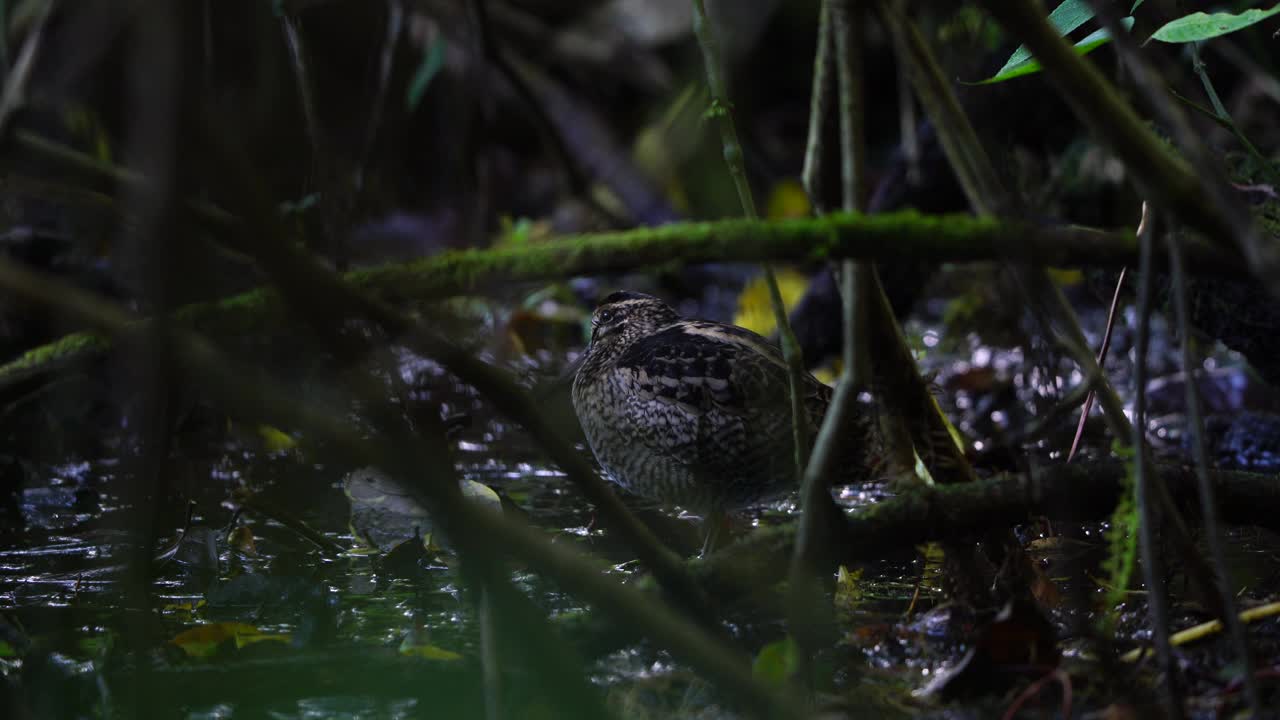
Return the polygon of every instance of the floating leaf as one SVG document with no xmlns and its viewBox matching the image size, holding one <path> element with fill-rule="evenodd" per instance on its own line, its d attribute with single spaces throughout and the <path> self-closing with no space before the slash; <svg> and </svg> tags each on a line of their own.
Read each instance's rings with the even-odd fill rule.
<svg viewBox="0 0 1280 720">
<path fill-rule="evenodd" d="M 1268 10 L 1251 9 L 1238 14 L 1224 13 L 1207 14 L 1203 12 L 1193 13 L 1169 22 L 1157 30 L 1148 41 L 1152 39 L 1168 43 L 1184 43 L 1204 40 L 1238 31 L 1280 13 L 1280 3 Z"/>
<path fill-rule="evenodd" d="M 1011 67 L 1008 63 L 995 75 L 976 84 L 992 84 L 1039 72 L 1042 68 L 1039 62 L 1033 58 L 1029 58 Z M 1110 35 L 1105 28 L 1100 28 L 1078 42 L 1073 46 L 1077 54 L 1084 55 L 1111 41 Z M 1126 30 L 1130 30 L 1134 23 L 1134 18 L 1130 16 L 1121 19 L 1121 23 Z"/>
<path fill-rule="evenodd" d="M 200 599 L 196 602 L 168 603 L 162 606 L 161 611 L 167 613 L 191 615 L 196 611 L 204 607 L 207 604 L 205 599 Z"/>
<path fill-rule="evenodd" d="M 202 625 L 183 631 L 169 641 L 180 648 L 190 657 L 206 658 L 215 654 L 220 646 L 232 640 L 237 649 L 263 641 L 290 642 L 290 635 L 263 633 L 255 626 L 243 623 L 223 622 Z"/>
<path fill-rule="evenodd" d="M 455 652 L 431 644 L 421 645 L 416 645 L 408 644 L 409 637 L 402 643 L 399 650 L 401 655 L 426 658 L 435 660 L 454 661 L 462 659 L 463 656 Z"/>
<path fill-rule="evenodd" d="M 405 635 L 398 649 L 399 654 L 406 656 L 421 657 L 428 659 L 454 661 L 462 659 L 462 655 L 435 645 L 430 642 L 430 633 L 424 625 L 416 624 Z"/>
</svg>

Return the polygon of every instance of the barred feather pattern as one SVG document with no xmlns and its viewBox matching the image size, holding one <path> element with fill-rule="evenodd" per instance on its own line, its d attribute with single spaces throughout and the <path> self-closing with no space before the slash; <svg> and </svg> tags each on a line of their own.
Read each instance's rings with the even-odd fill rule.
<svg viewBox="0 0 1280 720">
<path fill-rule="evenodd" d="M 740 508 L 795 490 L 787 369 L 780 350 L 766 338 L 738 326 L 681 318 L 669 305 L 651 296 L 623 291 L 607 297 L 594 312 L 592 340 L 573 382 L 573 403 L 592 450 L 608 478 L 629 491 L 667 505 L 678 505 L 701 511 Z M 869 478 L 884 452 L 871 406 L 860 405 L 847 441 L 842 445 L 837 484 Z M 832 390 L 806 372 L 803 388 L 808 435 L 813 438 L 831 401 Z"/>
</svg>

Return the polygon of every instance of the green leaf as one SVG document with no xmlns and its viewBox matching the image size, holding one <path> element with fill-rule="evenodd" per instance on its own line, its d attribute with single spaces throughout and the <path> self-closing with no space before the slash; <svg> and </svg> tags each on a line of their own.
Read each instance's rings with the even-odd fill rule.
<svg viewBox="0 0 1280 720">
<path fill-rule="evenodd" d="M 1130 15 L 1134 14 L 1134 13 L 1146 0 L 1135 0 L 1132 6 L 1130 11 Z"/>
<path fill-rule="evenodd" d="M 1155 32 L 1148 41 L 1153 39 L 1168 43 L 1184 43 L 1204 40 L 1238 31 L 1280 13 L 1280 3 L 1268 10 L 1251 9 L 1238 14 L 1222 13 L 1208 14 L 1201 12 L 1193 13 L 1167 23 Z"/>
<path fill-rule="evenodd" d="M 1011 68 L 1008 64 L 994 76 L 975 84 L 989 84 L 1006 81 L 1015 78 L 1039 72 L 1042 68 L 1039 62 L 1033 58 L 1029 58 Z M 1080 55 L 1084 55 L 1109 42 L 1111 37 L 1105 28 L 1100 28 L 1078 42 L 1074 46 L 1075 51 Z M 1134 23 L 1134 17 L 1122 17 L 1121 24 L 1129 31 Z"/>
<path fill-rule="evenodd" d="M 443 38 L 439 38 L 424 53 L 423 58 L 408 87 L 406 99 L 406 106 L 410 112 L 416 109 L 432 80 L 443 66 L 446 46 Z"/>
<path fill-rule="evenodd" d="M 796 672 L 799 666 L 799 651 L 794 639 L 789 635 L 783 639 L 765 645 L 753 662 L 752 671 L 754 676 L 771 685 L 784 685 L 790 676 Z"/>
<path fill-rule="evenodd" d="M 1139 514 L 1136 493 L 1136 455 L 1131 447 L 1126 446 L 1126 474 L 1122 484 L 1122 491 L 1112 515 L 1110 525 L 1106 532 L 1107 543 L 1109 547 L 1108 554 L 1101 565 L 1106 578 L 1105 608 L 1099 619 L 1100 627 L 1109 634 L 1113 631 L 1118 619 L 1119 606 L 1127 599 L 1129 587 L 1136 564 L 1138 536 Z"/>
<path fill-rule="evenodd" d="M 1060 36 L 1065 36 L 1082 25 L 1094 16 L 1094 12 L 1089 3 L 1082 0 L 1066 0 L 1056 7 L 1048 17 L 1049 22 L 1057 31 Z M 1031 59 L 1031 51 L 1024 45 L 1020 45 L 997 74 L 996 78 L 1005 72 L 1025 63 Z"/>
</svg>

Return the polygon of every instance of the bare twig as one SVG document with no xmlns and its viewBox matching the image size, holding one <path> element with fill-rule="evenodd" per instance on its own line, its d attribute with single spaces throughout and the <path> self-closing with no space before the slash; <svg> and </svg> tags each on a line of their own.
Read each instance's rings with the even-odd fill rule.
<svg viewBox="0 0 1280 720">
<path fill-rule="evenodd" d="M 1118 277 L 1109 310 L 1103 339 L 1098 352 L 1097 361 L 1098 366 L 1102 367 L 1108 353 L 1114 325 L 1126 276 L 1127 267 L 1122 267 Z M 1084 404 L 1079 423 L 1065 462 L 1071 462 L 1077 452 L 1091 411 L 1096 397 L 1096 391 L 1091 390 Z M 1149 218 L 1149 205 L 1144 201 L 1140 221 L 1136 234 L 1140 236 L 1144 230 Z"/>
<path fill-rule="evenodd" d="M 11 71 L 6 67 L 4 88 L 0 96 L 0 137 L 7 132 L 9 120 L 26 102 L 27 86 L 35 66 L 35 59 L 40 50 L 44 30 L 56 4 L 55 0 L 46 0 L 38 18 L 29 31 Z M 7 35 L 7 19 L 0 14 L 0 35 Z M 5 54 L 5 63 L 7 66 L 7 48 Z"/>
<path fill-rule="evenodd" d="M 1103 366 L 1109 350 L 1112 334 L 1127 270 L 1127 268 L 1121 268 L 1116 284 L 1109 310 L 1103 338 L 1098 351 L 1097 362 L 1099 367 Z M 1087 422 L 1096 398 L 1096 392 L 1091 388 L 1084 402 L 1077 428 L 1070 449 L 1066 458 L 1066 462 L 1072 462 L 1079 448 Z M 1146 206 L 1144 202 L 1144 222 L 1146 215 Z M 1140 223 L 1139 234 L 1142 227 Z"/>
<path fill-rule="evenodd" d="M 404 23 L 405 10 L 403 0 L 386 0 L 386 32 L 379 57 L 377 79 L 371 105 L 371 111 L 366 125 L 364 138 L 356 165 L 357 179 L 357 190 L 363 185 L 363 174 L 381 125 L 381 119 L 386 107 L 387 92 L 393 67 L 395 52 Z"/>
<path fill-rule="evenodd" d="M 712 99 L 712 112 L 718 117 L 725 161 L 739 197 L 744 216 L 749 220 L 757 220 L 758 214 L 743 162 L 743 151 L 737 133 L 714 30 L 711 26 L 702 0 L 692 0 L 693 26 L 703 55 L 709 89 Z M 788 368 L 795 470 L 796 481 L 802 481 L 808 449 L 807 422 L 801 392 L 803 384 L 804 365 L 799 344 L 791 328 L 783 300 L 772 267 L 767 264 L 763 267 L 778 331 L 782 352 Z"/>
<path fill-rule="evenodd" d="M 1170 627 L 1168 595 L 1157 532 L 1159 522 L 1157 505 L 1158 501 L 1153 495 L 1154 479 L 1147 452 L 1146 433 L 1146 402 L 1147 358 L 1152 287 L 1151 267 L 1153 223 L 1147 222 L 1140 237 L 1142 252 L 1139 265 L 1137 335 L 1135 343 L 1134 391 L 1135 395 L 1131 442 L 1134 451 L 1136 502 L 1139 519 L 1139 542 L 1152 636 L 1160 668 L 1164 676 L 1162 698 L 1166 717 L 1179 718 L 1183 715 L 1180 687 L 1169 640 Z"/>
<path fill-rule="evenodd" d="M 497 41 L 489 17 L 487 0 L 470 0 L 470 7 L 474 17 L 481 51 L 486 59 L 506 80 L 519 98 L 524 102 L 534 126 L 560 164 L 572 194 L 588 204 L 598 213 L 616 223 L 617 219 L 604 207 L 594 200 L 590 190 L 590 179 L 570 150 L 561 132 L 549 115 L 542 102 L 521 73 L 510 61 Z"/>
<path fill-rule="evenodd" d="M 859 360 L 858 346 L 862 343 L 865 358 L 866 323 L 858 321 L 858 309 L 866 307 L 857 296 L 858 264 L 845 259 L 840 268 L 843 315 L 843 369 L 831 403 L 821 425 L 810 460 L 804 469 L 801 495 L 803 508 L 794 552 L 791 559 L 789 610 L 791 629 L 803 650 L 806 663 L 810 662 L 834 621 L 829 604 L 824 603 L 818 577 L 827 563 L 820 559 L 834 552 L 846 524 L 829 494 L 827 479 L 834 475 L 840 448 L 849 441 L 859 388 L 866 382 L 866 362 Z M 842 179 L 842 210 L 856 212 L 864 175 L 862 64 L 861 26 L 855 23 L 848 0 L 823 0 L 819 30 L 819 56 L 816 60 L 811 111 L 820 112 L 829 103 L 822 99 L 830 87 L 823 76 L 825 36 L 834 31 L 839 92 L 838 97 Z M 810 118 L 810 133 L 821 134 L 821 119 Z M 809 136 L 808 148 L 820 149 L 820 137 Z M 816 159 L 805 171 L 820 172 Z M 870 275 L 863 274 L 863 289 Z"/>
<path fill-rule="evenodd" d="M 1280 185 L 1280 175 L 1271 159 L 1263 155 L 1238 126 L 1222 102 L 1208 74 L 1200 53 L 1201 42 L 1192 42 L 1190 46 L 1191 57 L 1193 70 L 1200 79 L 1214 112 L 1215 118 L 1235 136 L 1245 150 L 1257 161 L 1266 180 L 1274 185 Z"/>
<path fill-rule="evenodd" d="M 1201 366 L 1192 352 L 1190 334 L 1191 330 L 1186 281 L 1178 233 L 1172 230 L 1166 234 L 1171 270 L 1174 307 L 1180 343 L 1181 361 L 1186 378 L 1186 408 L 1192 453 L 1195 464 L 1204 531 L 1214 568 L 1225 615 L 1222 619 L 1228 629 L 1230 638 L 1242 667 L 1242 679 L 1247 701 L 1255 718 L 1263 718 L 1261 698 L 1255 674 L 1256 663 L 1248 641 L 1247 633 L 1237 614 L 1233 582 L 1227 562 L 1222 531 L 1219 525 L 1217 499 L 1209 475 L 1209 468 L 1200 403 L 1198 377 Z"/>
<path fill-rule="evenodd" d="M 827 211 L 822 202 L 821 173 L 822 130 L 827 113 L 829 80 L 828 71 L 831 65 L 831 1 L 825 0 L 820 5 L 817 45 L 815 55 L 806 145 L 801 180 L 815 214 L 820 215 Z"/>
</svg>

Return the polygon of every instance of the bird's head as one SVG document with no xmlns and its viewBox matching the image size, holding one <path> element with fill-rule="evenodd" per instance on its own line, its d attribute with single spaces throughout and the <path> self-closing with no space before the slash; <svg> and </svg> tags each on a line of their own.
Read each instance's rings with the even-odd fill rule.
<svg viewBox="0 0 1280 720">
<path fill-rule="evenodd" d="M 646 335 L 679 320 L 679 315 L 672 307 L 658 298 L 643 293 L 620 291 L 607 296 L 596 308 L 592 317 L 592 327 L 591 346 L 624 342 Z"/>
</svg>

